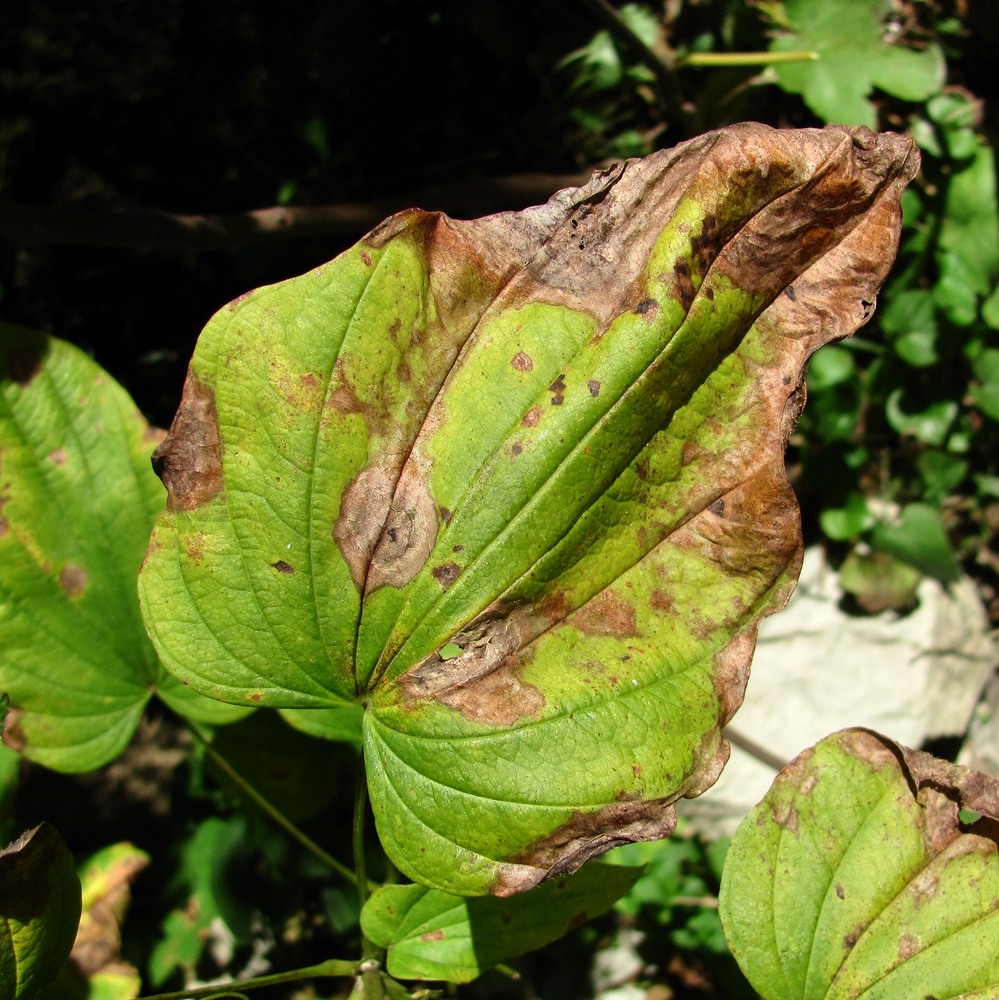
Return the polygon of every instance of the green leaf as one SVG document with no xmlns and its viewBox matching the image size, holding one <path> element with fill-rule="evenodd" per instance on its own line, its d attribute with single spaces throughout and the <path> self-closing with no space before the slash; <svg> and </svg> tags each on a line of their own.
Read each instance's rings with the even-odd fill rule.
<svg viewBox="0 0 999 1000">
<path fill-rule="evenodd" d="M 332 741 L 351 743 L 359 747 L 362 741 L 363 708 L 359 705 L 350 705 L 342 707 L 325 709 L 282 709 L 279 714 L 293 727 L 311 736 Z"/>
<path fill-rule="evenodd" d="M 893 556 L 923 573 L 945 583 L 955 582 L 961 574 L 952 547 L 941 522 L 939 511 L 928 504 L 914 503 L 903 507 L 899 520 L 895 523 L 881 523 L 875 526 L 871 533 L 870 540 L 872 547 Z"/>
<path fill-rule="evenodd" d="M 736 832 L 727 860 L 721 888 L 720 912 L 728 943 L 749 981 L 765 1000 L 911 1000 L 915 998 L 995 997 L 999 989 L 999 864 L 994 830 L 999 811 L 999 785 L 992 779 L 906 749 L 867 730 L 847 730 L 827 738 L 789 764 Z M 965 831 L 958 820 L 959 803 L 991 817 Z"/>
<path fill-rule="evenodd" d="M 147 702 L 165 675 L 144 630 L 134 585 L 148 537 L 165 495 L 148 463 L 156 439 L 123 389 L 85 355 L 64 342 L 15 327 L 0 325 L 0 638 L 5 652 L 0 662 L 0 689 L 9 693 L 12 709 L 5 722 L 5 738 L 29 758 L 62 771 L 92 770 L 117 756 L 129 741 Z M 232 717 L 233 708 L 208 702 L 169 678 L 163 696 L 181 712 L 186 704 L 217 721 Z"/>
<path fill-rule="evenodd" d="M 821 529 L 826 536 L 835 541 L 848 541 L 856 538 L 875 524 L 876 519 L 863 495 L 857 492 L 851 492 L 843 506 L 836 508 L 826 508 L 820 512 L 819 519 Z"/>
<path fill-rule="evenodd" d="M 959 403 L 950 399 L 932 401 L 921 409 L 909 408 L 913 405 L 906 397 L 906 390 L 900 387 L 890 393 L 885 404 L 885 415 L 889 424 L 898 434 L 910 436 L 925 444 L 935 447 L 942 447 L 947 440 L 948 434 L 959 412 Z"/>
<path fill-rule="evenodd" d="M 73 947 L 81 914 L 81 890 L 70 852 L 54 828 L 43 822 L 0 852 L 0 1000 L 31 1000 L 54 978 Z"/>
<path fill-rule="evenodd" d="M 906 290 L 892 297 L 879 315 L 880 326 L 891 338 L 895 352 L 905 362 L 915 367 L 928 367 L 940 361 L 936 343 L 938 330 L 936 319 L 933 293 L 922 290 Z"/>
<path fill-rule="evenodd" d="M 875 88 L 908 101 L 922 101 L 937 93 L 945 82 L 945 62 L 942 52 L 934 42 L 917 51 L 885 41 L 885 21 L 893 11 L 891 0 L 786 0 L 783 5 L 790 30 L 777 36 L 771 44 L 771 51 L 811 50 L 819 53 L 819 60 L 776 66 L 779 84 L 787 92 L 801 94 L 811 110 L 823 120 L 876 127 L 876 110 L 868 99 Z"/>
<path fill-rule="evenodd" d="M 465 222 L 415 210 L 398 214 L 329 265 L 296 279 L 251 293 L 219 312 L 200 337 L 171 434 L 156 455 L 170 497 L 152 536 L 140 586 L 146 624 L 165 664 L 194 690 L 235 703 L 297 709 L 364 706 L 363 738 L 370 797 L 380 839 L 405 875 L 448 892 L 509 894 L 569 871 L 615 844 L 664 837 L 674 826 L 673 802 L 710 786 L 727 756 L 720 729 L 740 701 L 758 622 L 787 599 L 801 548 L 797 508 L 783 468 L 783 447 L 798 410 L 800 373 L 813 349 L 854 329 L 869 313 L 895 244 L 900 190 L 916 165 L 908 140 L 842 129 L 785 132 L 745 124 L 596 175 L 584 189 L 561 191 L 544 207 Z"/>
<path fill-rule="evenodd" d="M 969 388 L 969 395 L 974 405 L 986 416 L 995 421 L 999 421 L 999 349 L 989 348 L 981 351 L 971 362 L 975 381 Z"/>
<path fill-rule="evenodd" d="M 510 899 L 482 898 L 468 899 L 418 885 L 383 886 L 372 895 L 362 911 L 361 926 L 366 936 L 380 948 L 388 948 L 387 969 L 395 978 L 442 980 L 458 983 L 468 982 L 493 966 L 564 936 L 567 932 L 607 910 L 636 883 L 643 869 L 595 863 L 570 877 L 553 880 Z"/>
</svg>

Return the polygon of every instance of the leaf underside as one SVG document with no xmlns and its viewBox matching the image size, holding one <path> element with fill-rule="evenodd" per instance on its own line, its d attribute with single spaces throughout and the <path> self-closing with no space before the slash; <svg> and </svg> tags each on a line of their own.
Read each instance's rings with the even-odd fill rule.
<svg viewBox="0 0 999 1000">
<path fill-rule="evenodd" d="M 908 1000 L 912 998 L 999 998 L 999 782 L 920 752 L 913 752 L 867 730 L 844 730 L 803 753 L 778 776 L 768 794 L 740 826 L 727 856 L 719 909 L 729 945 L 751 983 L 765 1000 Z M 983 817 L 968 827 L 961 823 L 959 809 L 962 805 Z"/>
<path fill-rule="evenodd" d="M 195 351 L 178 415 L 155 459 L 169 495 L 150 544 L 139 588 L 147 627 L 167 667 L 195 690 L 232 703 L 302 709 L 364 705 L 363 742 L 377 831 L 394 862 L 412 879 L 459 894 L 510 894 L 567 871 L 618 843 L 666 836 L 675 825 L 672 802 L 708 788 L 728 757 L 720 730 L 741 701 L 758 622 L 788 598 L 801 556 L 797 509 L 783 469 L 783 449 L 802 400 L 801 372 L 817 346 L 848 334 L 868 318 L 897 243 L 900 192 L 918 164 L 909 140 L 852 129 L 785 131 L 743 124 L 596 174 L 584 188 L 561 191 L 545 206 L 464 222 L 413 209 L 393 217 L 328 266 L 237 299 L 211 320 Z"/>
</svg>

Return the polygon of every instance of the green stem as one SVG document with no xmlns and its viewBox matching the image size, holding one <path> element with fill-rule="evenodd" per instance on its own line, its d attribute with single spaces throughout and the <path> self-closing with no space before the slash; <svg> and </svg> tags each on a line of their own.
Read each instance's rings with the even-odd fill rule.
<svg viewBox="0 0 999 1000">
<path fill-rule="evenodd" d="M 800 51 L 768 52 L 731 52 L 725 53 L 713 52 L 693 53 L 676 58 L 675 67 L 721 67 L 767 65 L 804 62 L 820 59 L 819 52 L 802 50 Z"/>
<path fill-rule="evenodd" d="M 319 964 L 295 970 L 219 985 L 199 987 L 193 989 L 147 995 L 137 1000 L 196 1000 L 209 997 L 230 995 L 239 991 L 252 990 L 268 986 L 316 978 L 345 977 L 357 975 L 361 963 L 339 960 L 328 960 Z"/>
<path fill-rule="evenodd" d="M 360 906 L 362 910 L 368 898 L 368 885 L 366 873 L 365 838 L 365 816 L 367 805 L 367 787 L 364 757 L 362 752 L 359 762 L 355 793 L 352 836 L 355 870 L 357 877 L 356 883 L 358 888 Z"/>
<path fill-rule="evenodd" d="M 352 884 L 358 884 L 359 876 L 363 883 L 363 875 L 357 874 L 323 849 L 291 822 L 272 804 L 266 799 L 220 754 L 214 749 L 206 736 L 195 726 L 191 723 L 190 730 L 201 743 L 213 763 L 261 810 L 311 854 Z"/>
</svg>

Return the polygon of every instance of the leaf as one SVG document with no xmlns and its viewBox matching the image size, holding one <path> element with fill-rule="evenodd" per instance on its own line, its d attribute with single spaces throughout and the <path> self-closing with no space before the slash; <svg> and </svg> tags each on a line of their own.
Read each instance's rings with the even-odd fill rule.
<svg viewBox="0 0 999 1000">
<path fill-rule="evenodd" d="M 784 0 L 783 6 L 791 31 L 776 36 L 770 47 L 771 51 L 811 50 L 819 54 L 819 60 L 776 66 L 780 86 L 787 92 L 801 94 L 811 110 L 823 120 L 876 127 L 876 110 L 868 99 L 875 88 L 908 101 L 922 101 L 937 93 L 943 86 L 946 68 L 943 53 L 934 42 L 917 51 L 885 41 L 885 21 L 893 11 L 892 0 L 825 0 L 821 4 L 810 0 Z"/>
<path fill-rule="evenodd" d="M 91 856 L 81 868 L 82 898 L 83 911 L 70 957 L 54 983 L 45 991 L 44 1000 L 80 996 L 92 1000 L 129 1000 L 138 995 L 141 984 L 138 971 L 121 957 L 121 926 L 131 900 L 131 883 L 149 863 L 149 855 L 127 843 L 118 843 L 102 849 Z"/>
<path fill-rule="evenodd" d="M 644 869 L 596 863 L 572 876 L 553 880 L 510 899 L 459 897 L 419 885 L 391 885 L 378 888 L 366 903 L 361 916 L 362 931 L 378 947 L 388 949 L 387 966 L 390 975 L 402 979 L 443 980 L 456 983 L 468 982 L 497 964 L 543 946 L 607 910 L 635 884 Z"/>
<path fill-rule="evenodd" d="M 889 554 L 925 574 L 945 583 L 955 583 L 961 575 L 952 547 L 942 524 L 939 511 L 928 504 L 912 503 L 903 507 L 898 523 L 878 523 L 871 532 L 870 541 L 873 548 Z"/>
<path fill-rule="evenodd" d="M 143 628 L 134 582 L 164 492 L 148 463 L 157 439 L 122 388 L 83 353 L 61 341 L 15 327 L 0 325 L 0 638 L 5 652 L 0 662 L 0 690 L 8 692 L 13 707 L 5 722 L 5 739 L 28 758 L 62 771 L 93 770 L 117 756 L 129 741 L 148 700 L 163 678 L 165 698 L 182 712 L 184 704 L 217 722 L 233 717 L 233 710 L 192 693 L 170 695 L 182 685 L 165 675 Z"/>
<path fill-rule="evenodd" d="M 872 732 L 856 729 L 836 733 L 800 755 L 778 776 L 766 797 L 740 825 L 729 852 L 721 887 L 720 911 L 728 942 L 743 971 L 764 1000 L 909 1000 L 916 998 L 995 997 L 999 991 L 999 861 L 997 854 L 999 786 L 994 780 L 903 747 Z M 988 816 L 966 829 L 959 821 L 959 805 Z"/>
<path fill-rule="evenodd" d="M 898 234 L 898 195 L 917 164 L 909 140 L 843 129 L 786 132 L 744 124 L 596 175 L 585 188 L 560 192 L 544 207 L 465 222 L 414 210 L 397 215 L 333 262 L 302 277 L 248 294 L 216 315 L 198 341 L 178 416 L 156 457 L 170 496 L 152 537 L 140 585 L 145 620 L 164 663 L 191 688 L 234 703 L 304 709 L 364 705 L 364 756 L 378 833 L 392 860 L 411 878 L 450 892 L 510 894 L 569 871 L 616 844 L 664 837 L 676 823 L 672 803 L 711 785 L 728 755 L 720 730 L 740 702 L 758 623 L 788 597 L 800 558 L 798 515 L 781 456 L 800 404 L 800 375 L 812 350 L 851 331 L 869 315 Z"/>
<path fill-rule="evenodd" d="M 31 1000 L 54 978 L 71 950 L 81 914 L 81 892 L 70 852 L 56 830 L 46 823 L 42 823 L 0 852 L 0 1000 Z"/>
</svg>

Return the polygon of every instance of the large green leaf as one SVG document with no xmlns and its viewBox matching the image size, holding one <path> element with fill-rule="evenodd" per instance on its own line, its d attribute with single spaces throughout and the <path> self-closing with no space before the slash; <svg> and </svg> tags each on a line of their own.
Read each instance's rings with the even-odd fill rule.
<svg viewBox="0 0 999 1000">
<path fill-rule="evenodd" d="M 459 983 L 468 982 L 496 965 L 564 936 L 567 932 L 606 911 L 634 885 L 644 870 L 639 867 L 595 864 L 572 876 L 550 881 L 524 894 L 508 899 L 484 898 L 468 899 L 418 885 L 390 885 L 379 888 L 366 903 L 360 919 L 365 935 L 379 947 L 387 949 L 387 971 L 396 978 L 443 980 Z"/>
<path fill-rule="evenodd" d="M 999 996 L 999 857 L 997 853 L 999 782 L 898 745 L 867 730 L 846 730 L 827 738 L 798 757 L 779 775 L 767 795 L 740 826 L 727 856 L 720 896 L 720 911 L 728 942 L 748 979 L 765 1000 L 911 1000 L 915 998 L 994 998 Z M 960 822 L 961 805 L 984 815 L 969 828 Z"/>
<path fill-rule="evenodd" d="M 234 710 L 189 691 L 164 672 L 143 628 L 136 592 L 136 577 L 156 514 L 165 496 L 148 463 L 156 440 L 125 391 L 83 353 L 62 341 L 19 328 L 0 325 L 0 645 L 0 690 L 10 696 L 11 710 L 5 721 L 5 739 L 30 758 L 62 771 L 91 770 L 114 758 L 129 741 L 150 696 L 158 690 L 173 707 L 203 721 L 224 721 Z"/>
<path fill-rule="evenodd" d="M 797 509 L 783 469 L 783 448 L 798 411 L 804 362 L 818 345 L 851 332 L 869 316 L 897 240 L 899 195 L 917 160 L 908 140 L 840 128 L 786 132 L 744 124 L 597 174 L 584 188 L 559 192 L 546 206 L 463 223 L 417 210 L 395 216 L 342 256 L 305 276 L 248 294 L 216 315 L 198 341 L 178 415 L 156 458 L 169 498 L 152 537 L 140 587 L 147 627 L 168 667 L 195 690 L 236 703 L 302 709 L 361 704 L 370 796 L 380 836 L 394 862 L 411 878 L 451 892 L 509 894 L 570 870 L 617 843 L 664 837 L 676 823 L 671 804 L 712 784 L 728 756 L 720 730 L 740 703 L 759 620 L 787 600 L 800 556 Z"/>
<path fill-rule="evenodd" d="M 0 852 L 0 1000 L 30 1000 L 55 978 L 73 946 L 81 913 L 81 889 L 68 848 L 54 828 L 43 823 Z"/>
</svg>

